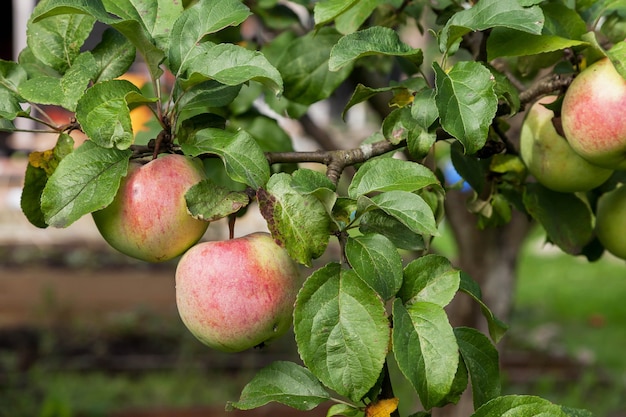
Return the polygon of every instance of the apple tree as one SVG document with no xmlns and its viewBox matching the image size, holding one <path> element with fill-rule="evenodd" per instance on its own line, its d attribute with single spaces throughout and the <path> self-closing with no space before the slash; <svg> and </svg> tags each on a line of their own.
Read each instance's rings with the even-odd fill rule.
<svg viewBox="0 0 626 417">
<path fill-rule="evenodd" d="M 21 202 L 24 214 L 36 227 L 68 227 L 81 217 L 111 205 L 132 163 L 144 163 L 163 154 L 180 154 L 202 161 L 206 177 L 185 192 L 188 214 L 207 222 L 229 217 L 231 226 L 250 204 L 257 204 L 274 240 L 309 273 L 298 292 L 292 319 L 301 364 L 281 360 L 259 371 L 229 408 L 250 409 L 275 401 L 303 411 L 334 401 L 327 415 L 398 416 L 398 401 L 389 373 L 389 361 L 395 361 L 405 381 L 417 394 L 422 405 L 411 416 L 428 416 L 470 391 L 475 416 L 569 416 L 590 415 L 534 396 L 501 395 L 497 345 L 507 328 L 482 297 L 479 280 L 430 248 L 440 234 L 440 223 L 452 215 L 448 200 L 462 185 L 450 179 L 451 166 L 464 180 L 465 227 L 484 234 L 507 227 L 517 215 L 533 219 L 544 227 L 548 239 L 567 253 L 595 260 L 618 239 L 599 242 L 594 229 L 598 199 L 620 187 L 622 159 L 609 163 L 610 178 L 591 190 L 554 191 L 529 174 L 519 152 L 519 130 L 510 121 L 542 96 L 555 95 L 547 123 L 562 140 L 561 104 L 573 79 L 599 61 L 615 72 L 598 96 L 615 98 L 611 103 L 593 102 L 599 113 L 618 116 L 595 121 L 595 129 L 610 131 L 616 155 L 625 155 L 626 1 L 483 0 L 477 1 L 364 0 L 282 1 L 196 0 L 42 0 L 28 23 L 28 44 L 16 62 L 0 62 L 0 122 L 4 131 L 20 131 L 18 119 L 28 119 L 37 125 L 33 130 L 58 135 L 56 147 L 30 155 Z M 295 119 L 312 132 L 321 129 L 310 121 L 309 107 L 347 91 L 341 116 L 361 104 L 380 117 L 377 131 L 352 148 L 320 141 L 321 151 L 297 152 L 278 119 Z M 487 331 L 451 324 L 447 307 L 457 294 L 465 294 L 483 314 Z M 139 60 L 151 81 L 141 90 L 122 76 Z M 134 131 L 131 115 L 136 109 L 150 109 L 152 134 Z M 327 263 L 308 270 L 332 242 L 338 242 L 338 255 Z M 46 111 L 54 105 L 74 114 L 66 123 L 57 123 Z M 95 28 L 106 28 L 93 49 L 84 44 Z M 87 139 L 75 144 L 72 131 L 81 131 Z M 151 190 L 156 194 L 169 192 L 165 183 Z M 615 206 L 608 215 L 625 217 Z M 442 159 L 452 161 L 443 170 Z"/>
</svg>

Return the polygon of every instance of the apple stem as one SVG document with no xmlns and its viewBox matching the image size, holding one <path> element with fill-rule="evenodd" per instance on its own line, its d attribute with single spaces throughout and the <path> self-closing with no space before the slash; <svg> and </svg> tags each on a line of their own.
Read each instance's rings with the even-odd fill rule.
<svg viewBox="0 0 626 417">
<path fill-rule="evenodd" d="M 236 214 L 230 214 L 228 217 L 229 238 L 230 240 L 234 239 L 234 233 L 236 218 Z"/>
</svg>

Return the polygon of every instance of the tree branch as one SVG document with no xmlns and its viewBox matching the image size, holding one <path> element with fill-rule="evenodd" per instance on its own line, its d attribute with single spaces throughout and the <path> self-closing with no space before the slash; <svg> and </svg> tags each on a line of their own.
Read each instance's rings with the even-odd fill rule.
<svg viewBox="0 0 626 417">
<path fill-rule="evenodd" d="M 403 142 L 396 144 L 386 141 L 381 141 L 370 144 L 364 144 L 356 148 L 344 150 L 317 151 L 309 152 L 274 152 L 266 153 L 266 157 L 270 164 L 308 162 L 319 163 L 327 166 L 326 176 L 336 185 L 342 172 L 346 167 L 367 161 L 371 158 L 400 148 L 407 145 Z"/>
</svg>

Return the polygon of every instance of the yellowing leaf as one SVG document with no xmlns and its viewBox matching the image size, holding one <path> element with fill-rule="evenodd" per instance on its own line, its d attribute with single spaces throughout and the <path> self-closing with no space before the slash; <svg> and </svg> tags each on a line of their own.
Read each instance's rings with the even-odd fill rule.
<svg viewBox="0 0 626 417">
<path fill-rule="evenodd" d="M 401 108 L 406 106 L 410 104 L 414 101 L 414 95 L 407 89 L 402 89 L 394 95 L 392 99 L 389 104 L 392 107 L 396 107 Z"/>
<path fill-rule="evenodd" d="M 365 417 L 389 417 L 397 408 L 400 399 L 394 397 L 389 399 L 383 399 L 368 405 L 365 410 Z"/>
<path fill-rule="evenodd" d="M 57 161 L 54 155 L 53 149 L 51 149 L 41 152 L 35 151 L 31 152 L 28 157 L 29 163 L 32 167 L 43 169 L 49 177 L 50 176 L 58 164 L 58 159 Z"/>
</svg>

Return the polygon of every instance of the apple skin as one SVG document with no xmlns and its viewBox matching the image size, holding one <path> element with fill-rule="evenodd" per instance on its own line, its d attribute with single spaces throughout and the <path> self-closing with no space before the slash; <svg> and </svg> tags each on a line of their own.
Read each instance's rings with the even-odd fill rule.
<svg viewBox="0 0 626 417">
<path fill-rule="evenodd" d="M 626 170 L 626 81 L 616 70 L 608 58 L 603 58 L 583 70 L 573 81 L 565 94 L 562 109 L 562 121 L 564 133 L 574 151 L 593 164 L 610 169 Z"/>
<path fill-rule="evenodd" d="M 205 234 L 209 222 L 194 219 L 188 212 L 184 195 L 190 187 L 206 178 L 201 163 L 183 155 L 169 154 L 158 157 L 144 165 L 131 161 L 127 175 L 122 181 L 119 189 L 112 203 L 103 209 L 92 213 L 95 224 L 103 237 L 112 247 L 129 256 L 150 262 L 162 262 L 180 255 L 199 240 Z"/>
<path fill-rule="evenodd" d="M 520 150 L 521 156 L 529 171 L 541 184 L 550 189 L 559 192 L 571 192 L 588 191 L 604 183 L 614 171 L 593 165 L 581 157 L 571 148 L 566 139 L 557 132 L 552 121 L 554 113 L 543 105 L 553 102 L 556 98 L 555 96 L 546 96 L 534 103 L 527 112 L 521 131 L 520 142 Z"/>
<path fill-rule="evenodd" d="M 626 230 L 626 186 L 623 185 L 602 195 L 598 200 L 596 212 L 596 224 L 595 229 L 597 238 L 607 251 L 619 258 L 626 259 L 626 240 L 624 237 Z"/>
<path fill-rule="evenodd" d="M 242 237 L 225 241 L 202 242 L 189 249 L 179 261 L 176 271 L 176 301 L 180 317 L 191 333 L 200 341 L 211 348 L 225 352 L 239 352 L 271 341 L 281 336 L 291 327 L 293 310 L 297 293 L 302 283 L 296 263 L 290 258 L 286 250 L 276 244 L 269 234 L 258 232 Z"/>
</svg>

